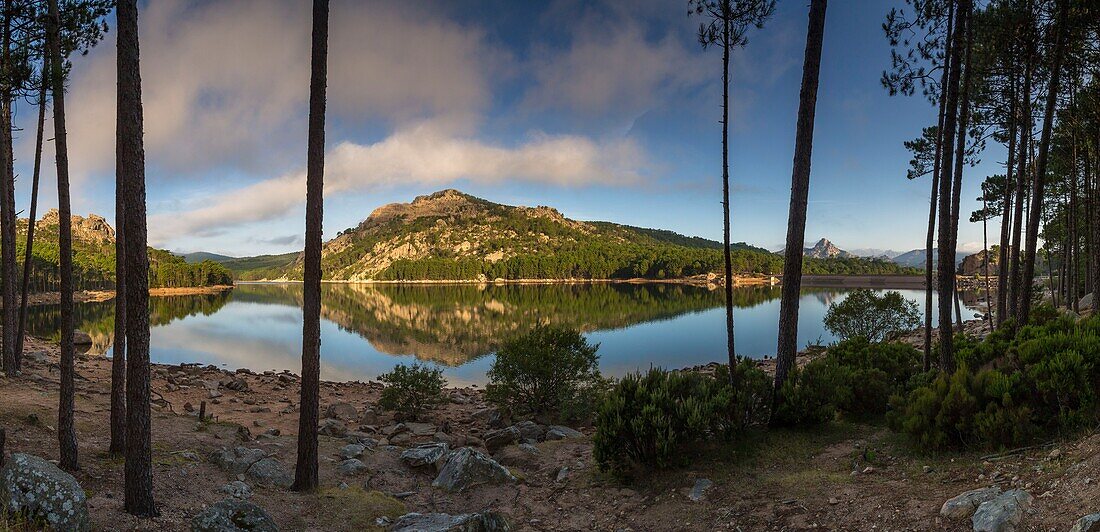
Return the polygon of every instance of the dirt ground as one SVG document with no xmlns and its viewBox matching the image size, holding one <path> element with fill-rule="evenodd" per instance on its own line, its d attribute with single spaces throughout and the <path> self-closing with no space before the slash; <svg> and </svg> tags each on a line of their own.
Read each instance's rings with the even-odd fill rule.
<svg viewBox="0 0 1100 532">
<path fill-rule="evenodd" d="M 337 452 L 347 443 L 338 437 L 320 436 L 322 491 L 313 495 L 255 486 L 251 501 L 268 510 L 282 530 L 369 530 L 378 528 L 376 519 L 414 511 L 460 513 L 493 510 L 506 514 L 516 530 L 604 530 L 627 531 L 698 530 L 969 530 L 969 522 L 947 522 L 937 515 L 942 502 L 964 491 L 994 484 L 1024 488 L 1035 496 L 1035 505 L 1023 523 L 1023 530 L 1067 530 L 1077 518 L 1100 509 L 1100 435 L 1092 434 L 1069 441 L 1055 441 L 1014 454 L 984 458 L 976 454 L 921 455 L 883 427 L 838 422 L 814 431 L 783 430 L 754 434 L 735 446 L 695 449 L 682 467 L 621 484 L 599 473 L 592 457 L 591 428 L 582 428 L 585 438 L 539 443 L 539 455 L 518 456 L 508 450 L 496 454 L 521 480 L 515 484 L 477 487 L 455 495 L 431 487 L 432 474 L 411 470 L 398 460 L 400 448 L 425 438 L 391 436 L 394 420 L 389 415 L 368 413 L 378 399 L 379 383 L 322 383 L 322 408 L 339 403 L 352 404 L 361 420 L 347 423 L 382 441 L 363 456 L 366 472 L 344 477 L 337 470 Z M 201 366 L 154 366 L 152 383 L 157 404 L 153 417 L 155 496 L 162 515 L 154 519 L 136 519 L 122 512 L 122 460 L 105 454 L 108 444 L 110 360 L 82 355 L 77 362 L 77 420 L 82 470 L 74 474 L 87 492 L 95 530 L 188 530 L 190 519 L 205 506 L 227 497 L 218 490 L 234 478 L 207 459 L 214 450 L 241 445 L 265 450 L 292 471 L 296 448 L 298 380 L 290 374 L 232 373 Z M 0 377 L 0 423 L 7 431 L 7 452 L 26 452 L 56 460 L 57 346 L 33 339 L 28 341 L 24 375 L 14 379 Z M 486 407 L 480 389 L 449 389 L 451 401 L 426 419 L 439 430 L 425 439 L 447 439 L 455 446 L 483 446 L 481 437 L 489 428 L 483 416 L 474 414 Z M 686 496 L 697 480 L 705 478 L 715 483 L 699 503 Z M 214 422 L 200 423 L 187 407 L 197 410 L 203 401 Z M 234 380 L 246 382 L 248 391 L 235 391 L 226 385 Z M 280 436 L 262 434 L 276 428 Z"/>
</svg>

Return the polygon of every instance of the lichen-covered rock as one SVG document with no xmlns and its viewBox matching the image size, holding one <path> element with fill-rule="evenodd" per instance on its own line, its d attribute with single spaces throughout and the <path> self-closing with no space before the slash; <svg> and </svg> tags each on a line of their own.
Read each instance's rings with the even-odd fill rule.
<svg viewBox="0 0 1100 532">
<path fill-rule="evenodd" d="M 508 532 L 512 529 L 507 519 L 499 513 L 489 511 L 479 513 L 454 515 L 439 513 L 422 514 L 418 513 L 410 513 L 400 517 L 390 528 L 391 532 Z"/>
<path fill-rule="evenodd" d="M 367 470 L 368 466 L 358 459 L 349 459 L 340 462 L 337 467 L 340 473 L 345 476 L 355 475 L 363 472 Z"/>
<path fill-rule="evenodd" d="M 238 447 L 231 449 L 220 449 L 211 453 L 211 461 L 232 475 L 245 474 L 260 484 L 276 486 L 286 488 L 293 484 L 293 476 L 277 459 L 270 457 L 261 449 L 251 449 L 243 447 Z"/>
<path fill-rule="evenodd" d="M 252 489 L 245 482 L 239 481 L 232 481 L 223 486 L 219 491 L 232 497 L 238 499 L 249 499 L 253 494 Z"/>
<path fill-rule="evenodd" d="M 972 516 L 976 509 L 983 503 L 999 496 L 1002 490 L 998 487 L 993 487 L 981 488 L 968 491 L 961 494 L 945 502 L 941 508 L 940 515 L 946 518 L 953 519 L 963 519 Z"/>
<path fill-rule="evenodd" d="M 206 508 L 192 519 L 191 526 L 191 532 L 277 532 L 278 528 L 270 516 L 260 507 L 250 502 L 232 499 L 226 499 Z"/>
<path fill-rule="evenodd" d="M 44 459 L 32 455 L 13 453 L 0 471 L 0 506 L 4 506 L 10 511 L 24 513 L 33 519 L 45 522 L 53 529 L 63 531 L 85 531 L 90 529 L 85 493 L 75 478 Z"/>
<path fill-rule="evenodd" d="M 993 499 L 982 503 L 972 517 L 973 531 L 978 532 L 1012 532 L 1016 530 L 1033 501 L 1032 496 L 1024 490 L 1014 489 L 1005 492 Z"/>
<path fill-rule="evenodd" d="M 348 432 L 347 426 L 339 420 L 330 418 L 322 421 L 318 429 L 318 434 L 328 436 L 339 438 L 342 438 L 346 436 Z"/>
<path fill-rule="evenodd" d="M 492 459 L 478 451 L 468 447 L 464 447 L 452 453 L 434 481 L 432 485 L 450 491 L 462 491 L 473 486 L 491 483 L 513 482 L 517 480 L 507 469 Z"/>
<path fill-rule="evenodd" d="M 346 402 L 341 402 L 327 406 L 323 417 L 348 421 L 355 421 L 358 417 L 358 413 L 356 407 Z"/>
<path fill-rule="evenodd" d="M 401 461 L 410 467 L 416 468 L 430 465 L 438 469 L 444 462 L 449 451 L 449 446 L 445 443 L 431 443 L 412 448 L 406 449 L 400 456 Z"/>
<path fill-rule="evenodd" d="M 495 453 L 500 449 L 506 446 L 516 443 L 520 437 L 520 432 L 515 426 L 510 426 L 505 428 L 486 432 L 484 436 L 484 443 L 487 450 L 491 453 Z"/>
<path fill-rule="evenodd" d="M 344 459 L 349 459 L 358 458 L 362 456 L 366 448 L 363 444 L 353 443 L 344 446 L 339 453 L 340 457 Z"/>
<path fill-rule="evenodd" d="M 1070 532 L 1100 532 L 1100 513 L 1095 513 L 1093 514 L 1087 515 L 1079 519 L 1070 530 Z"/>
<path fill-rule="evenodd" d="M 583 433 L 568 427 L 556 425 L 552 425 L 548 429 L 545 436 L 545 440 L 557 440 L 577 438 L 583 437 Z"/>
</svg>

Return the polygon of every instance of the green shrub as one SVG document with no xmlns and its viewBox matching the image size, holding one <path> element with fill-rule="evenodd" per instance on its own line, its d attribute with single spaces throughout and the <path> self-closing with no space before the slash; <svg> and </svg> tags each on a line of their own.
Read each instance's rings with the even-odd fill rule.
<svg viewBox="0 0 1100 532">
<path fill-rule="evenodd" d="M 1078 321 L 1063 316 L 1032 322 L 1012 336 L 1009 328 L 996 332 L 984 341 L 965 343 L 959 353 L 960 369 L 950 376 L 941 375 L 929 382 L 917 382 L 917 377 L 911 378 L 912 392 L 897 396 L 892 400 L 895 408 L 889 419 L 893 428 L 910 436 L 914 442 L 925 448 L 994 448 L 1020 445 L 1040 434 L 1071 432 L 1096 425 L 1100 418 L 1098 391 L 1100 384 L 1100 318 Z M 994 360 L 998 369 L 971 371 L 967 361 L 985 365 Z"/>
<path fill-rule="evenodd" d="M 844 393 L 848 385 L 847 379 L 839 374 L 844 370 L 825 359 L 819 359 L 808 363 L 805 367 L 793 369 L 779 390 L 771 423 L 780 426 L 793 426 L 825 423 L 835 418 L 837 401 L 835 395 L 839 392 Z"/>
<path fill-rule="evenodd" d="M 745 426 L 765 420 L 770 386 L 768 377 L 751 362 L 743 362 L 734 367 L 734 379 L 739 384 L 736 388 L 730 385 L 728 368 L 724 368 L 712 376 L 652 369 L 644 375 L 631 373 L 615 385 L 601 406 L 596 419 L 593 454 L 600 469 L 622 478 L 629 478 L 639 471 L 678 465 L 685 460 L 687 447 L 711 441 L 733 439 Z"/>
<path fill-rule="evenodd" d="M 916 304 L 908 300 L 898 292 L 893 291 L 878 295 L 873 291 L 864 289 L 851 292 L 842 302 L 830 304 L 823 322 L 825 328 L 842 340 L 862 337 L 872 342 L 880 342 L 897 333 L 913 329 L 920 324 L 921 315 Z"/>
<path fill-rule="evenodd" d="M 418 420 L 428 410 L 444 402 L 443 388 L 445 383 L 441 369 L 428 367 L 415 362 L 410 366 L 397 364 L 391 372 L 379 376 L 379 380 L 386 384 L 378 404 L 385 410 L 394 411 L 411 420 Z"/>
<path fill-rule="evenodd" d="M 561 416 L 570 413 L 578 415 L 594 400 L 607 385 L 598 372 L 598 345 L 590 345 L 578 331 L 551 326 L 538 326 L 527 334 L 507 342 L 497 354 L 488 373 L 489 382 L 486 388 L 488 400 L 517 414 Z"/>
</svg>

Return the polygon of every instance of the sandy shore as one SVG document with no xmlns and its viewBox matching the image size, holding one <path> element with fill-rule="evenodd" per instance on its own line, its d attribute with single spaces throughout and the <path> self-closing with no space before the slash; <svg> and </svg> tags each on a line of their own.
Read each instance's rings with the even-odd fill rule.
<svg viewBox="0 0 1100 532">
<path fill-rule="evenodd" d="M 219 286 L 198 287 L 153 288 L 149 290 L 150 296 L 155 297 L 193 295 L 214 294 L 232 290 L 234 285 L 217 285 Z M 101 302 L 114 299 L 116 293 L 112 290 L 97 290 L 93 291 L 78 291 L 74 293 L 74 301 L 78 303 L 91 302 Z M 51 305 L 60 303 L 60 292 L 42 292 L 28 295 L 28 304 L 32 306 L 39 305 Z"/>
</svg>

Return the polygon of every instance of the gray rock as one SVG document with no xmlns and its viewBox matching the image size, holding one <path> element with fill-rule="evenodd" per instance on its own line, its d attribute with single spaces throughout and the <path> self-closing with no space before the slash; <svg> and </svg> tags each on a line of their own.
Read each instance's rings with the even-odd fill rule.
<svg viewBox="0 0 1100 532">
<path fill-rule="evenodd" d="M 250 449 L 243 447 L 238 447 L 231 449 L 221 449 L 212 453 L 211 461 L 229 473 L 235 475 L 244 474 L 261 484 L 288 487 L 293 483 L 293 477 L 276 458 L 268 457 L 262 449 Z"/>
<path fill-rule="evenodd" d="M 379 440 L 370 436 L 369 434 L 357 431 L 349 431 L 345 437 L 345 441 L 352 444 L 358 444 L 363 446 L 368 449 L 373 449 L 379 444 Z"/>
<path fill-rule="evenodd" d="M 449 452 L 449 447 L 447 443 L 431 443 L 408 449 L 402 452 L 399 459 L 408 466 L 415 468 L 432 465 L 437 470 L 441 468 Z"/>
<path fill-rule="evenodd" d="M 502 428 L 506 425 L 504 417 L 500 409 L 493 407 L 477 410 L 472 416 L 476 420 L 483 421 L 492 429 L 498 429 Z"/>
<path fill-rule="evenodd" d="M 555 477 L 555 481 L 559 483 L 565 481 L 568 477 L 570 472 L 570 468 L 566 466 L 562 466 L 558 471 Z"/>
<path fill-rule="evenodd" d="M 1095 292 L 1086 295 L 1079 300 L 1079 309 L 1084 310 L 1090 309 L 1095 310 Z"/>
<path fill-rule="evenodd" d="M 349 403 L 343 402 L 330 405 L 326 408 L 324 415 L 325 418 L 329 418 L 350 421 L 358 419 L 358 413 L 356 408 Z"/>
<path fill-rule="evenodd" d="M 523 443 L 516 446 L 507 446 L 500 449 L 493 456 L 495 460 L 504 465 L 511 467 L 532 467 L 536 464 L 541 452 L 536 445 Z"/>
<path fill-rule="evenodd" d="M 0 505 L 12 512 L 22 512 L 36 520 L 42 520 L 55 530 L 76 531 L 85 531 L 90 529 L 85 493 L 75 478 L 44 459 L 32 455 L 12 453 L 0 471 Z"/>
<path fill-rule="evenodd" d="M 545 440 L 558 440 L 576 438 L 583 438 L 583 433 L 568 427 L 556 425 L 552 425 L 548 429 L 545 436 Z"/>
<path fill-rule="evenodd" d="M 973 531 L 978 532 L 1014 532 L 1033 502 L 1032 496 L 1024 490 L 1013 489 L 1005 492 L 996 498 L 982 503 L 972 517 Z"/>
<path fill-rule="evenodd" d="M 532 421 L 523 421 L 514 425 L 513 426 L 519 431 L 520 439 L 521 441 L 527 443 L 535 443 L 543 440 L 547 429 L 544 426 Z"/>
<path fill-rule="evenodd" d="M 333 437 L 342 438 L 346 436 L 348 432 L 348 430 L 345 424 L 339 420 L 330 418 L 322 421 L 318 429 L 318 434 Z"/>
<path fill-rule="evenodd" d="M 232 481 L 223 486 L 219 491 L 230 496 L 230 497 L 238 499 L 249 499 L 253 494 L 252 489 L 245 482 L 239 481 Z"/>
<path fill-rule="evenodd" d="M 346 445 L 342 448 L 339 454 L 343 459 L 349 459 L 358 458 L 362 456 L 366 448 L 364 445 L 356 443 Z"/>
<path fill-rule="evenodd" d="M 514 482 L 518 480 L 504 467 L 492 459 L 478 451 L 468 447 L 464 447 L 452 453 L 434 481 L 432 485 L 452 492 L 461 491 L 473 486 L 490 483 Z"/>
<path fill-rule="evenodd" d="M 516 427 L 511 426 L 506 428 L 490 431 L 485 433 L 483 438 L 486 449 L 491 453 L 496 453 L 496 451 L 506 446 L 516 443 L 520 437 L 520 432 Z"/>
<path fill-rule="evenodd" d="M 293 483 L 293 475 L 277 460 L 271 457 L 262 459 L 255 463 L 246 471 L 246 475 L 262 485 L 272 485 L 284 488 L 289 488 Z"/>
<path fill-rule="evenodd" d="M 390 532 L 508 532 L 512 529 L 507 519 L 501 514 L 489 511 L 480 513 L 455 515 L 436 513 L 423 514 L 415 513 L 410 513 L 400 517 L 390 528 Z"/>
<path fill-rule="evenodd" d="M 1078 520 L 1070 530 L 1070 532 L 1100 532 L 1100 513 L 1095 513 L 1093 514 L 1087 515 Z"/>
<path fill-rule="evenodd" d="M 949 519 L 963 519 L 972 516 L 975 510 L 983 503 L 998 497 L 1002 491 L 999 487 L 988 487 L 967 491 L 945 502 L 941 508 L 940 515 Z"/>
<path fill-rule="evenodd" d="M 247 531 L 260 532 L 277 532 L 278 528 L 270 516 L 260 507 L 250 502 L 232 499 L 227 499 L 214 504 L 206 508 L 192 519 L 191 526 L 191 532 L 243 532 Z"/>
<path fill-rule="evenodd" d="M 698 502 L 704 499 L 708 490 L 713 487 L 713 483 L 710 479 L 702 478 L 696 480 L 688 495 L 689 499 L 694 502 Z"/>
<path fill-rule="evenodd" d="M 367 470 L 369 467 L 358 459 L 348 459 L 339 463 L 337 467 L 340 473 L 345 476 L 352 476 L 363 472 Z"/>
<path fill-rule="evenodd" d="M 381 424 L 383 420 L 382 416 L 378 412 L 368 407 L 360 416 L 358 420 L 360 425 L 370 425 L 375 426 Z"/>
<path fill-rule="evenodd" d="M 409 422 L 401 424 L 414 436 L 419 437 L 432 436 L 438 431 L 435 425 L 428 423 Z"/>
</svg>

